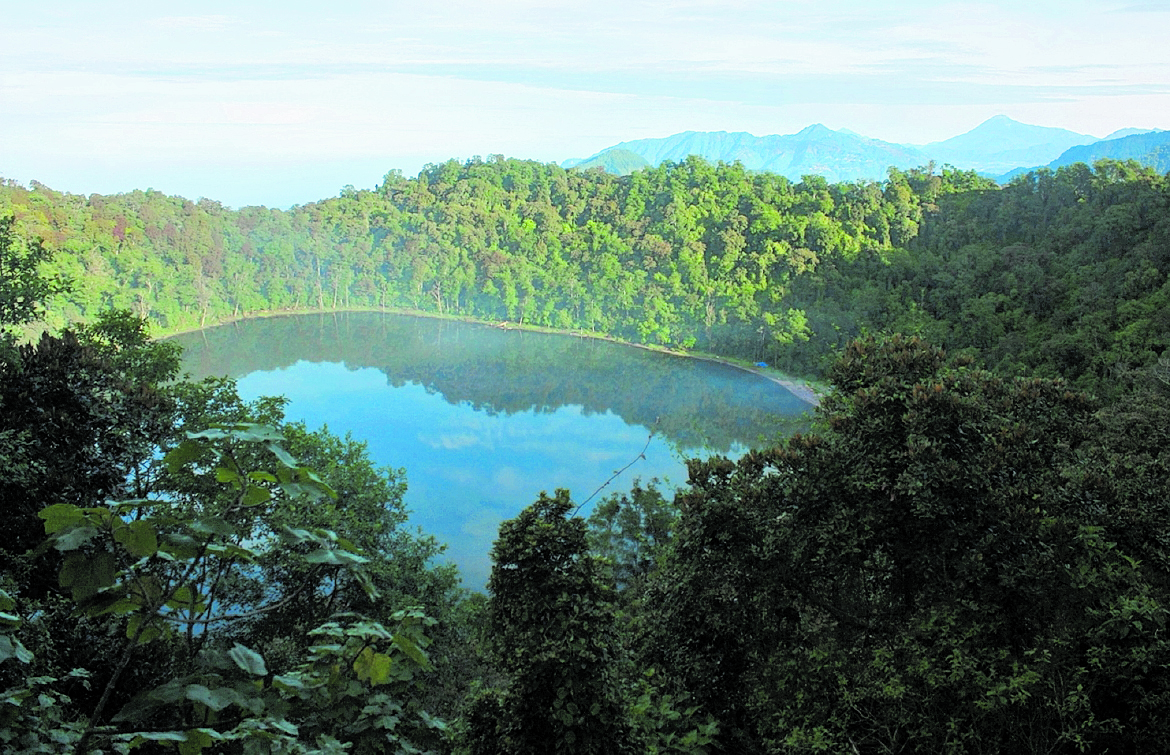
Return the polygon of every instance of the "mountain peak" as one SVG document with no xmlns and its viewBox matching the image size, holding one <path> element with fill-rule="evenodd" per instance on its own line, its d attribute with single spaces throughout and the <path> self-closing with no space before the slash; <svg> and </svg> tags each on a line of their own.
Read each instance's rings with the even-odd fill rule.
<svg viewBox="0 0 1170 755">
<path fill-rule="evenodd" d="M 1059 128 L 1029 125 L 999 113 L 964 134 L 923 147 L 895 144 L 867 137 L 845 128 L 836 131 L 816 122 L 794 134 L 757 137 L 742 131 L 682 132 L 669 137 L 640 139 L 615 145 L 589 159 L 586 166 L 600 165 L 610 172 L 622 173 L 668 161 L 680 161 L 691 155 L 700 155 L 711 161 L 738 162 L 749 170 L 776 172 L 794 180 L 813 172 L 834 181 L 883 180 L 890 165 L 902 169 L 922 166 L 931 161 L 1000 176 L 1022 166 L 1046 165 L 1073 147 L 1098 142 L 1097 138 Z M 1137 130 L 1127 129 L 1114 134 L 1129 134 Z M 1125 149 L 1138 149 L 1131 143 Z M 1134 135 L 1130 139 L 1148 138 Z"/>
<path fill-rule="evenodd" d="M 823 136 L 829 134 L 835 134 L 838 133 L 820 123 L 815 123 L 806 127 L 797 133 L 796 136 L 803 137 Z"/>
</svg>

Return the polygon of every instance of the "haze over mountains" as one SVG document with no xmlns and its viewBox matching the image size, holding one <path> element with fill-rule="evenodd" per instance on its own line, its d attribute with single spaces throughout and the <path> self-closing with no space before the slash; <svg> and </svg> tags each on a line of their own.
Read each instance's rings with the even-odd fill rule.
<svg viewBox="0 0 1170 755">
<path fill-rule="evenodd" d="M 741 162 L 747 169 L 781 174 L 795 181 L 808 174 L 820 174 L 831 182 L 885 179 L 889 166 L 906 169 L 932 162 L 975 170 L 1003 181 L 1039 166 L 1055 167 L 1080 161 L 1091 162 L 1101 158 L 1136 159 L 1162 172 L 1170 170 L 1170 131 L 1125 128 L 1102 139 L 1064 129 L 1029 125 L 999 114 L 962 135 L 924 145 L 897 144 L 870 138 L 845 129 L 833 130 L 816 123 L 795 134 L 758 137 L 744 132 L 685 132 L 667 137 L 622 142 L 583 160 L 568 160 L 562 165 L 582 169 L 598 167 L 622 175 L 666 161 L 679 161 L 696 154 L 712 161 Z"/>
</svg>

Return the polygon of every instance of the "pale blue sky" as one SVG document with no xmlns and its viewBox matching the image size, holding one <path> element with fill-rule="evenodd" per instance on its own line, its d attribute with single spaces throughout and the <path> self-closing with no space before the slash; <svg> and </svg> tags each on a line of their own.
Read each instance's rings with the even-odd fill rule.
<svg viewBox="0 0 1170 755">
<path fill-rule="evenodd" d="M 790 134 L 814 122 L 890 141 L 921 144 L 963 133 L 994 114 L 1099 136 L 1127 126 L 1170 128 L 1170 2 L 917 2 L 638 0 L 575 2 L 512 0 L 312 3 L 207 0 L 200 3 L 39 0 L 4 4 L 0 32 L 0 176 L 84 194 L 152 187 L 165 192 L 217 199 L 231 206 L 262 204 L 285 207 L 337 194 L 343 184 L 372 188 L 391 167 L 413 176 L 424 163 L 496 153 L 545 161 L 587 156 L 618 142 L 698 129 Z"/>
</svg>

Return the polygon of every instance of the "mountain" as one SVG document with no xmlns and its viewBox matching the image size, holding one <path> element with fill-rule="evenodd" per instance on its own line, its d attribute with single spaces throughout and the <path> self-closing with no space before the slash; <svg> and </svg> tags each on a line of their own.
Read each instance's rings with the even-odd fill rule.
<svg viewBox="0 0 1170 755">
<path fill-rule="evenodd" d="M 1156 130 L 1097 142 L 1068 149 L 1056 159 L 1049 163 L 1048 167 L 1053 169 L 1078 162 L 1083 162 L 1090 165 L 1099 159 L 1135 160 L 1151 167 L 1160 173 L 1170 172 L 1170 131 Z"/>
<path fill-rule="evenodd" d="M 602 152 L 595 156 L 581 161 L 573 161 L 569 164 L 563 164 L 562 167 L 571 167 L 583 170 L 599 167 L 609 173 L 617 175 L 627 175 L 636 171 L 651 167 L 650 163 L 642 156 L 630 150 L 615 147 Z"/>
<path fill-rule="evenodd" d="M 878 180 L 885 178 L 891 165 L 901 168 L 917 167 L 931 159 L 916 148 L 871 139 L 846 131 L 835 131 L 816 123 L 795 134 L 758 137 L 745 132 L 685 132 L 664 138 L 643 139 L 620 143 L 576 164 L 578 169 L 611 163 L 624 169 L 618 173 L 624 174 L 640 167 L 629 156 L 636 155 L 653 167 L 666 161 L 680 162 L 690 155 L 699 155 L 710 161 L 741 162 L 746 169 L 778 173 L 797 181 L 805 174 L 820 174 L 832 182 L 862 179 Z"/>
<path fill-rule="evenodd" d="M 1105 137 L 1100 141 L 1105 141 L 1123 138 L 1128 136 L 1163 132 L 1163 129 L 1149 129 L 1125 128 L 1114 132 Z"/>
<path fill-rule="evenodd" d="M 1045 164 L 1057 158 L 1069 148 L 1098 141 L 1095 137 L 1057 128 L 1035 126 L 1018 122 L 999 114 L 970 131 L 949 139 L 924 145 L 921 149 L 939 162 L 948 163 L 964 169 L 971 169 L 990 174 L 1000 174 L 1020 166 Z"/>
<path fill-rule="evenodd" d="M 662 138 L 651 138 L 623 142 L 583 160 L 566 160 L 561 166 L 582 169 L 598 167 L 621 176 L 666 161 L 680 162 L 690 155 L 699 155 L 710 161 L 740 162 L 749 170 L 775 172 L 797 181 L 806 174 L 820 174 L 831 182 L 884 179 L 890 166 L 905 169 L 930 163 L 949 164 L 963 170 L 973 169 L 1003 182 L 1035 168 L 1020 166 L 1062 165 L 1081 160 L 1088 162 L 1104 157 L 1139 160 L 1165 172 L 1168 131 L 1122 128 L 1103 140 L 1064 129 L 1029 125 L 998 114 L 962 135 L 920 146 L 895 144 L 863 136 L 847 129 L 833 130 L 816 123 L 795 134 L 758 137 L 745 132 L 685 132 Z"/>
</svg>

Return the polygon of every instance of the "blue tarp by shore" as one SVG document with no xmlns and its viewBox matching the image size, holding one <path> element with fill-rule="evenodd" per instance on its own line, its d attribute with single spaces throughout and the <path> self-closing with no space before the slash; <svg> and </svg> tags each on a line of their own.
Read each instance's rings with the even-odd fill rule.
<svg viewBox="0 0 1170 755">
<path fill-rule="evenodd" d="M 756 365 L 754 366 L 761 367 L 768 367 L 768 364 L 765 362 L 758 362 L 754 364 Z"/>
</svg>

